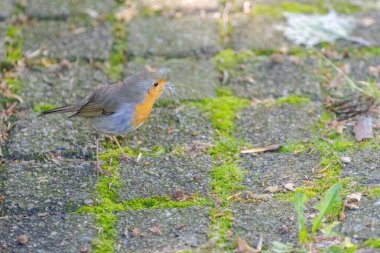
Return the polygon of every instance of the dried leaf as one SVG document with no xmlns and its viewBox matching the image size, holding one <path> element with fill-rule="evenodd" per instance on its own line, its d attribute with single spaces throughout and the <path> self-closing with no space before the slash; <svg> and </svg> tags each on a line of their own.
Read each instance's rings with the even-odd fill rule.
<svg viewBox="0 0 380 253">
<path fill-rule="evenodd" d="M 289 191 L 295 191 L 294 184 L 295 183 L 290 182 L 288 184 L 287 182 L 284 186 L 285 189 Z"/>
<path fill-rule="evenodd" d="M 380 65 L 376 66 L 370 66 L 368 72 L 369 75 L 373 77 L 379 77 L 380 75 Z"/>
<path fill-rule="evenodd" d="M 268 201 L 273 197 L 269 194 L 254 194 L 253 192 L 249 191 L 248 190 L 245 194 L 245 198 L 248 199 L 263 201 Z"/>
<path fill-rule="evenodd" d="M 246 150 L 242 150 L 241 153 L 244 154 L 256 153 L 260 153 L 268 151 L 273 151 L 277 150 L 282 146 L 279 144 L 275 144 L 265 147 L 259 148 L 255 148 Z"/>
<path fill-rule="evenodd" d="M 355 193 L 349 194 L 346 198 L 344 204 L 344 206 L 350 209 L 359 209 L 359 205 L 361 200 L 362 194 L 361 192 L 357 192 Z"/>
<path fill-rule="evenodd" d="M 252 248 L 251 248 L 245 240 L 240 238 L 241 237 L 237 237 L 237 247 L 236 252 L 241 253 L 252 253 L 257 252 Z"/>
<path fill-rule="evenodd" d="M 368 116 L 369 117 L 361 117 L 358 119 L 353 131 L 354 131 L 355 137 L 355 138 L 357 141 L 361 141 L 367 139 L 371 139 L 374 137 L 373 134 L 372 117 Z"/>
<path fill-rule="evenodd" d="M 136 14 L 137 10 L 135 5 L 130 5 L 132 6 L 124 6 L 121 8 L 119 10 L 115 15 L 115 16 L 118 21 L 122 21 L 127 22 L 131 21 L 132 19 Z"/>
<path fill-rule="evenodd" d="M 277 186 L 269 186 L 263 191 L 266 192 L 275 193 L 280 191 L 280 187 L 276 185 Z"/>
<path fill-rule="evenodd" d="M 159 226 L 155 226 L 147 229 L 154 234 L 158 235 L 162 235 L 162 231 L 161 231 Z"/>
</svg>

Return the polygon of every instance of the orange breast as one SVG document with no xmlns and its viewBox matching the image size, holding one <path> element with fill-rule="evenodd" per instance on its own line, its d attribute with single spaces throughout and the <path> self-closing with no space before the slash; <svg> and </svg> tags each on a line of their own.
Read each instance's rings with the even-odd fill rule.
<svg viewBox="0 0 380 253">
<path fill-rule="evenodd" d="M 136 128 L 137 128 L 147 120 L 151 112 L 153 105 L 155 101 L 155 97 L 149 94 L 146 94 L 143 102 L 135 106 L 135 110 L 134 115 L 131 122 L 133 127 Z"/>
</svg>

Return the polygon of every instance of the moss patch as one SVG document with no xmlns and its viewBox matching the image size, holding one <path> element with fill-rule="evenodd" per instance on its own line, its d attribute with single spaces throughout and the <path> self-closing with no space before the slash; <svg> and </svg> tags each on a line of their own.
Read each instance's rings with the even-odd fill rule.
<svg viewBox="0 0 380 253">
<path fill-rule="evenodd" d="M 208 206 L 212 204 L 212 202 L 205 198 L 200 198 L 202 197 L 195 196 L 189 200 L 181 201 L 177 201 L 171 200 L 169 197 L 163 196 L 159 197 L 143 198 L 129 200 L 122 203 L 125 210 L 151 209 L 170 208 L 183 208 L 193 206 Z"/>
<path fill-rule="evenodd" d="M 33 107 L 33 111 L 36 112 L 40 112 L 56 108 L 57 106 L 58 108 L 58 106 L 48 103 L 43 102 L 43 103 L 34 104 Z"/>
<path fill-rule="evenodd" d="M 230 95 L 226 95 L 230 93 L 225 90 L 220 90 L 216 93 L 220 95 L 215 98 L 209 99 L 203 99 L 197 102 L 193 102 L 192 104 L 198 107 L 202 111 L 206 113 L 209 117 L 213 127 L 215 129 L 218 136 L 231 136 L 234 126 L 234 122 L 236 111 L 240 110 L 249 105 L 249 101 L 247 99 L 243 99 Z"/>
<path fill-rule="evenodd" d="M 368 190 L 368 197 L 372 199 L 380 199 L 380 186 L 375 186 L 377 187 L 373 187 Z"/>
<path fill-rule="evenodd" d="M 107 72 L 110 78 L 114 81 L 119 81 L 122 79 L 123 73 L 124 68 L 127 61 L 126 57 L 127 51 L 127 47 L 125 42 L 127 34 L 126 26 L 123 22 L 112 19 L 113 23 L 113 29 L 112 34 L 114 39 L 110 54 Z"/>
<path fill-rule="evenodd" d="M 225 49 L 213 57 L 213 61 L 214 61 L 219 71 L 230 70 L 231 70 L 237 67 L 237 66 L 253 56 L 254 55 L 252 51 L 243 51 L 238 53 L 231 49 Z"/>
<path fill-rule="evenodd" d="M 363 246 L 371 248 L 380 248 L 380 238 L 373 238 L 366 240 L 363 244 Z"/>
<path fill-rule="evenodd" d="M 290 95 L 285 97 L 278 98 L 276 101 L 276 102 L 278 105 L 287 104 L 297 105 L 306 104 L 310 102 L 310 98 L 308 97 L 301 96 L 293 94 Z"/>
</svg>

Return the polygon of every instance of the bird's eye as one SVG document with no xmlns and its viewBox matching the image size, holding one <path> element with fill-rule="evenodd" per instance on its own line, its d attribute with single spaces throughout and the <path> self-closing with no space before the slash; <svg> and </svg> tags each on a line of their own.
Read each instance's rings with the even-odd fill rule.
<svg viewBox="0 0 380 253">
<path fill-rule="evenodd" d="M 153 86 L 157 87 L 159 83 L 157 82 L 153 84 L 155 85 Z"/>
</svg>

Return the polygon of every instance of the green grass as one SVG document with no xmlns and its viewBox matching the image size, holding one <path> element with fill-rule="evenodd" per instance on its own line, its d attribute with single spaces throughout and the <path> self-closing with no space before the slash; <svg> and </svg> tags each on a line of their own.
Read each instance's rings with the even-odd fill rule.
<svg viewBox="0 0 380 253">
<path fill-rule="evenodd" d="M 380 248 L 380 238 L 369 238 L 371 239 L 367 239 L 363 244 L 363 246 L 371 248 Z"/>
</svg>

